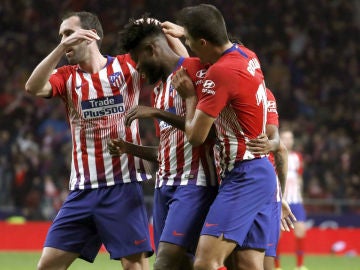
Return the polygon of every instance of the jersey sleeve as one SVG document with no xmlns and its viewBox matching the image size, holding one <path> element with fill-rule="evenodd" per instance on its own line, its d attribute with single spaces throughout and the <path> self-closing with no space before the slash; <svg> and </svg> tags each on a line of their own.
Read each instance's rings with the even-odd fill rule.
<svg viewBox="0 0 360 270">
<path fill-rule="evenodd" d="M 210 116 L 216 118 L 222 110 L 227 104 L 230 97 L 230 92 L 234 87 L 232 84 L 231 80 L 227 79 L 229 78 L 228 74 L 224 73 L 224 69 L 219 66 L 211 66 L 208 70 L 203 82 L 201 91 L 201 95 L 199 101 L 196 108 Z"/>
<path fill-rule="evenodd" d="M 64 66 L 54 70 L 52 75 L 50 76 L 49 81 L 52 87 L 52 96 L 56 96 L 58 95 L 62 96 L 66 94 L 66 83 L 69 73 L 69 68 L 68 66 Z"/>
<path fill-rule="evenodd" d="M 272 92 L 267 88 L 266 90 L 267 96 L 267 103 L 268 101 L 267 108 L 267 124 L 274 125 L 278 127 L 279 127 L 279 120 L 278 116 L 277 105 L 276 100 Z"/>
</svg>

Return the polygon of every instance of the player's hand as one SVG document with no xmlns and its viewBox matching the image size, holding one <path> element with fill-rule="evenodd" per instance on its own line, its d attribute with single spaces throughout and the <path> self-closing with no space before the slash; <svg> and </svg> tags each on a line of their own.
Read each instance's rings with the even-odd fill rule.
<svg viewBox="0 0 360 270">
<path fill-rule="evenodd" d="M 257 137 L 258 138 L 252 139 L 246 142 L 246 147 L 248 151 L 255 155 L 264 155 L 268 154 L 271 150 L 271 145 L 268 138 L 266 134 L 262 134 Z"/>
<path fill-rule="evenodd" d="M 174 87 L 183 99 L 196 95 L 195 88 L 193 83 L 185 68 L 181 67 L 180 69 L 176 71 L 172 78 L 171 82 Z"/>
<path fill-rule="evenodd" d="M 127 150 L 126 143 L 123 139 L 119 138 L 120 139 L 113 139 L 108 142 L 108 147 L 109 151 L 112 156 L 119 156 L 125 153 L 127 153 Z"/>
<path fill-rule="evenodd" d="M 137 119 L 154 117 L 154 115 L 156 111 L 157 110 L 152 107 L 139 105 L 134 107 L 126 114 L 125 120 L 125 124 L 126 126 L 130 126 L 132 122 L 133 121 Z"/>
<path fill-rule="evenodd" d="M 60 43 L 65 48 L 69 48 L 69 47 L 77 45 L 85 41 L 86 41 L 89 43 L 93 41 L 99 40 L 100 38 L 93 30 L 79 29 L 78 29 L 68 36 L 62 39 Z"/>
<path fill-rule="evenodd" d="M 296 218 L 292 212 L 288 203 L 284 200 L 282 200 L 282 204 L 281 221 L 280 225 L 282 231 L 289 231 L 292 229 L 294 229 L 294 222 L 296 222 Z"/>
<path fill-rule="evenodd" d="M 161 23 L 162 28 L 164 33 L 171 36 L 176 38 L 180 38 L 184 36 L 184 29 L 183 27 L 171 22 L 167 21 Z"/>
</svg>

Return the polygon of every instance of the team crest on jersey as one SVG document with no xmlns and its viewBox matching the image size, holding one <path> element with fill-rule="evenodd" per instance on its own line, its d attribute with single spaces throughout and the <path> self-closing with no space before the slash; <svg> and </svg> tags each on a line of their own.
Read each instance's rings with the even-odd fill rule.
<svg viewBox="0 0 360 270">
<path fill-rule="evenodd" d="M 115 86 L 119 88 L 122 86 L 125 81 L 125 78 L 122 72 L 116 72 L 108 76 L 110 83 L 113 86 Z"/>
<path fill-rule="evenodd" d="M 123 101 L 123 96 L 121 95 L 117 95 L 113 96 L 105 97 L 89 100 L 86 100 L 81 102 L 81 106 L 83 114 L 84 119 L 91 119 L 105 116 L 124 112 L 125 108 Z"/>
</svg>

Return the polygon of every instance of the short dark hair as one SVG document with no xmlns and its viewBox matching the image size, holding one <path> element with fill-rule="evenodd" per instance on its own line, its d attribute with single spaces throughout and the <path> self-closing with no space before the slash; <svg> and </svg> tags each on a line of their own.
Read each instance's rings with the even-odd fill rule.
<svg viewBox="0 0 360 270">
<path fill-rule="evenodd" d="M 161 26 L 157 20 L 148 16 L 148 14 L 144 14 L 141 18 L 137 19 L 132 18 L 128 21 L 130 22 L 124 26 L 123 30 L 119 32 L 119 41 L 118 43 L 121 51 L 128 52 L 135 48 L 146 38 L 152 36 L 163 36 L 165 39 L 165 35 L 162 30 Z"/>
<path fill-rule="evenodd" d="M 215 45 L 221 45 L 225 44 L 228 40 L 228 38 L 225 21 L 221 13 L 215 6 L 207 4 L 201 4 L 199 5 L 186 7 L 181 10 L 180 11 L 177 16 L 177 23 L 181 25 L 186 29 L 190 36 L 196 39 L 203 38 Z"/>
<path fill-rule="evenodd" d="M 97 42 L 98 48 L 99 46 L 100 49 L 104 34 L 103 33 L 103 29 L 99 19 L 97 15 L 93 13 L 85 11 L 81 11 L 79 12 L 69 12 L 65 14 L 62 18 L 62 20 L 65 20 L 71 17 L 75 16 L 79 17 L 80 21 L 80 24 L 82 28 L 88 30 L 95 29 L 97 34 L 100 38 Z"/>
</svg>

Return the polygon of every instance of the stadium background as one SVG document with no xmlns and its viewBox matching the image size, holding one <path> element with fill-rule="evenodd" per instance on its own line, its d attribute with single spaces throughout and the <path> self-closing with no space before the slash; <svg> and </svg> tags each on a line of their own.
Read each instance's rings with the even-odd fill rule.
<svg viewBox="0 0 360 270">
<path fill-rule="evenodd" d="M 334 248 L 339 241 L 351 241 L 353 234 L 359 235 L 360 219 L 360 74 L 360 2 L 356 0 L 317 0 L 221 1 L 206 1 L 215 5 L 223 12 L 230 33 L 256 52 L 261 61 L 267 84 L 277 98 L 281 126 L 291 126 L 295 132 L 297 149 L 304 154 L 304 194 L 309 227 L 330 228 L 336 236 L 330 244 Z M 0 242 L 5 243 L 8 236 L 13 243 L 12 227 L 8 232 L 5 228 L 9 224 L 1 221 L 18 221 L 14 216 L 21 217 L 28 221 L 48 221 L 53 218 L 67 194 L 71 145 L 70 136 L 61 101 L 36 99 L 24 93 L 24 84 L 33 68 L 59 43 L 58 28 L 61 14 L 68 10 L 87 10 L 97 13 L 102 21 L 105 35 L 102 47 L 103 54 L 117 54 L 117 33 L 130 17 L 137 17 L 146 12 L 161 20 L 173 20 L 175 14 L 181 7 L 199 3 L 204 1 L 126 0 L 111 1 L 107 0 L 68 0 L 64 1 L 48 0 L 2 0 L 0 4 L 0 82 L 0 227 Z M 152 121 L 141 121 L 142 142 L 146 145 L 157 144 Z M 144 187 L 150 214 L 153 183 L 146 183 Z M 151 87 L 147 87 L 141 97 L 140 104 L 149 104 Z M 341 232 L 350 228 L 352 232 L 347 238 Z M 357 246 L 349 251 L 359 254 L 360 250 Z M 346 251 L 346 246 L 338 251 Z"/>
</svg>

